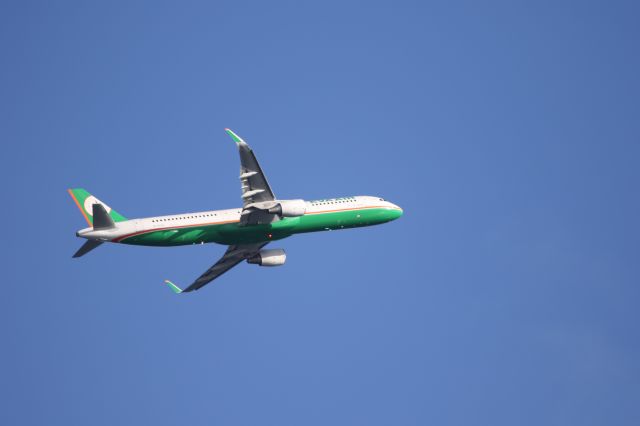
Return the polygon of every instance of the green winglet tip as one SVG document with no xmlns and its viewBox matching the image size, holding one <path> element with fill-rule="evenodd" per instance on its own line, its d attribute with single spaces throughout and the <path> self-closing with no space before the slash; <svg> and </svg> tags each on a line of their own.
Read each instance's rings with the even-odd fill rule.
<svg viewBox="0 0 640 426">
<path fill-rule="evenodd" d="M 177 294 L 178 294 L 182 293 L 182 289 L 181 289 L 176 285 L 172 282 L 168 280 L 165 280 L 165 283 Z"/>
<path fill-rule="evenodd" d="M 244 141 L 230 129 L 229 128 L 225 128 L 225 132 L 238 144 L 240 143 L 244 143 Z"/>
</svg>

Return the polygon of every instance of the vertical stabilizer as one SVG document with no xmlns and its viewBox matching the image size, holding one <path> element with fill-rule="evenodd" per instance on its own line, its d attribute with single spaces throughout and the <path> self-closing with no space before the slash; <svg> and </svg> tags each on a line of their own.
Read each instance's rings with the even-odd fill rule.
<svg viewBox="0 0 640 426">
<path fill-rule="evenodd" d="M 100 205 L 113 222 L 119 222 L 126 221 L 126 218 L 98 199 L 89 193 L 85 189 L 79 188 L 69 189 L 68 191 L 83 215 L 89 226 L 94 226 L 94 205 Z"/>
</svg>

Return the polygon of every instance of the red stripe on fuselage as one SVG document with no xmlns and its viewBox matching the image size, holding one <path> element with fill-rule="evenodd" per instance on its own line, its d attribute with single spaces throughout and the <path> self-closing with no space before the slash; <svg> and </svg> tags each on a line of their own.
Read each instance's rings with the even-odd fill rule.
<svg viewBox="0 0 640 426">
<path fill-rule="evenodd" d="M 181 229 L 193 227 L 198 227 L 212 225 L 216 225 L 241 222 L 238 220 L 233 220 L 229 221 L 213 222 L 208 222 L 195 224 L 176 226 L 155 228 L 147 230 L 139 231 L 113 239 L 112 242 L 120 242 L 125 239 L 135 236 L 158 231 L 177 229 Z M 366 207 L 345 208 L 343 209 L 327 210 L 305 213 L 305 215 L 312 215 L 317 214 L 338 212 L 354 210 L 361 210 L 379 208 L 396 209 L 386 206 L 364 206 Z"/>
<path fill-rule="evenodd" d="M 116 238 L 111 242 L 120 242 L 124 239 L 143 234 L 150 233 L 158 231 L 167 230 L 180 229 L 194 227 L 198 227 L 212 225 L 217 225 L 231 223 L 236 223 L 240 220 L 230 220 L 232 221 L 210 222 L 195 224 L 176 226 L 156 228 L 151 229 L 147 230 L 139 231 Z"/>
</svg>

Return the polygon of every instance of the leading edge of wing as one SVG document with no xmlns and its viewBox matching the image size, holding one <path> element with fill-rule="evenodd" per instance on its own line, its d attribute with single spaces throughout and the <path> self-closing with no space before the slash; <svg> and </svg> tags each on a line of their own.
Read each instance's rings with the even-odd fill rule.
<svg viewBox="0 0 640 426">
<path fill-rule="evenodd" d="M 165 280 L 165 283 L 177 294 L 198 290 L 248 258 L 254 255 L 269 242 L 263 242 L 262 243 L 235 245 L 229 246 L 224 255 L 213 265 L 184 290 L 169 280 Z"/>
</svg>

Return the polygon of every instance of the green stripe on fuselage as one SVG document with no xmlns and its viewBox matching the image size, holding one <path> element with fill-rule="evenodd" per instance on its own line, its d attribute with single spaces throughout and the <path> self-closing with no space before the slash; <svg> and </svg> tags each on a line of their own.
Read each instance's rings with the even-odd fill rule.
<svg viewBox="0 0 640 426">
<path fill-rule="evenodd" d="M 402 215 L 402 210 L 387 208 L 370 208 L 308 214 L 299 217 L 285 218 L 270 224 L 258 225 L 240 226 L 238 222 L 222 224 L 199 225 L 151 231 L 125 238 L 119 242 L 126 244 L 154 246 L 173 246 L 206 243 L 212 242 L 227 245 L 253 243 L 276 240 L 300 233 L 342 229 L 380 224 L 396 219 Z"/>
</svg>

